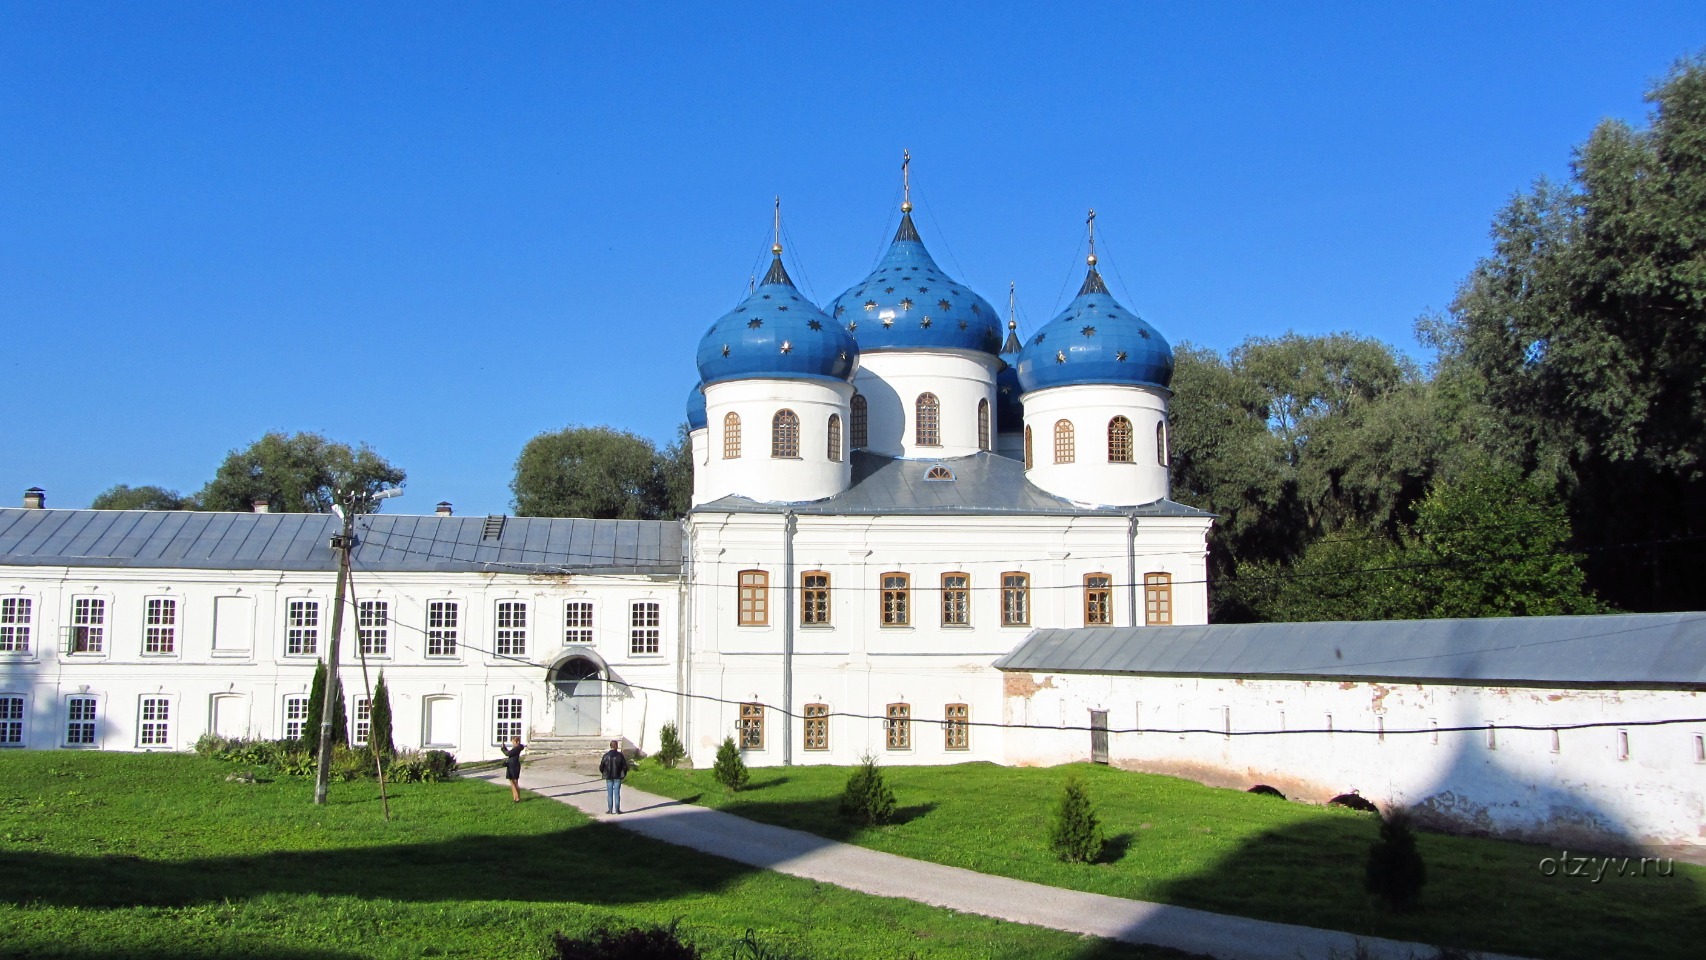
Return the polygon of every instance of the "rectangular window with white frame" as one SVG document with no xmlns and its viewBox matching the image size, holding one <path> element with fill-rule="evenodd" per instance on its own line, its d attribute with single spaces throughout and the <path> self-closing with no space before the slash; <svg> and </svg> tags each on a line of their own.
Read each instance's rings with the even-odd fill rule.
<svg viewBox="0 0 1706 960">
<path fill-rule="evenodd" d="M 495 712 L 494 743 L 502 745 L 510 743 L 514 738 L 520 738 L 523 733 L 524 702 L 522 697 L 496 697 Z"/>
<path fill-rule="evenodd" d="M 523 657 L 527 652 L 527 635 L 528 613 L 526 601 L 507 600 L 498 602 L 496 609 L 495 652 L 500 656 Z"/>
<path fill-rule="evenodd" d="M 304 733 L 304 728 L 307 720 L 309 699 L 307 695 L 286 695 L 283 702 L 283 715 L 282 738 L 291 741 L 302 740 Z"/>
<path fill-rule="evenodd" d="M 140 699 L 140 710 L 137 745 L 142 748 L 171 748 L 171 720 L 173 709 L 171 698 L 163 696 L 145 696 Z"/>
<path fill-rule="evenodd" d="M 351 731 L 351 741 L 353 746 L 366 746 L 371 738 L 372 732 L 372 700 L 366 696 L 355 696 L 351 712 L 353 720 Z"/>
<path fill-rule="evenodd" d="M 641 656 L 659 655 L 661 651 L 661 604 L 654 601 L 634 601 L 630 608 L 630 655 Z"/>
<path fill-rule="evenodd" d="M 357 601 L 357 628 L 363 656 L 384 658 L 390 655 L 389 640 L 390 622 L 389 601 L 381 599 Z"/>
<path fill-rule="evenodd" d="M 427 602 L 427 643 L 426 656 L 431 657 L 457 657 L 459 650 L 460 612 L 458 600 L 432 600 Z"/>
<path fill-rule="evenodd" d="M 0 695 L 0 747 L 24 747 L 24 731 L 25 701 L 22 695 Z"/>
<path fill-rule="evenodd" d="M 578 601 L 568 601 L 565 605 L 565 630 L 564 639 L 565 645 L 583 645 L 590 646 L 594 644 L 594 615 L 593 604 L 589 601 Z"/>
<path fill-rule="evenodd" d="M 286 656 L 317 656 L 320 624 L 320 602 L 313 599 L 289 599 L 286 606 Z"/>
<path fill-rule="evenodd" d="M 97 699 L 93 697 L 70 697 L 67 701 L 67 721 L 65 742 L 67 746 L 92 746 L 96 744 L 98 705 Z"/>
<path fill-rule="evenodd" d="M 28 654 L 30 647 L 33 624 L 33 598 L 14 596 L 0 599 L 0 653 Z"/>
<path fill-rule="evenodd" d="M 145 626 L 143 649 L 144 655 L 167 656 L 176 654 L 176 633 L 178 621 L 178 600 L 170 597 L 152 597 L 145 600 Z"/>
<path fill-rule="evenodd" d="M 73 654 L 101 654 L 105 652 L 104 640 L 106 625 L 107 602 L 103 597 L 73 597 L 72 621 L 69 652 Z"/>
</svg>

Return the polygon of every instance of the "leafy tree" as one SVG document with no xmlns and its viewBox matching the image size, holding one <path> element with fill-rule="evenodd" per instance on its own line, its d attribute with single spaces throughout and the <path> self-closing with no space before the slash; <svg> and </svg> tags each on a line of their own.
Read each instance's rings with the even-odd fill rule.
<svg viewBox="0 0 1706 960">
<path fill-rule="evenodd" d="M 659 517 L 666 519 L 684 516 L 692 506 L 693 475 L 692 448 L 689 426 L 684 420 L 678 427 L 676 438 L 660 453 L 660 468 L 665 503 Z"/>
<path fill-rule="evenodd" d="M 245 449 L 231 451 L 198 497 L 205 510 L 248 511 L 257 499 L 266 498 L 273 512 L 328 513 L 340 494 L 351 491 L 366 495 L 357 499 L 356 510 L 364 512 L 377 510 L 380 502 L 370 499 L 373 493 L 403 483 L 406 475 L 365 445 L 354 448 L 313 433 L 269 433 Z"/>
<path fill-rule="evenodd" d="M 511 484 L 517 516 L 647 519 L 674 518 L 666 459 L 645 437 L 603 426 L 587 427 L 572 426 L 535 436 L 524 447 L 515 464 L 515 475 Z"/>
<path fill-rule="evenodd" d="M 849 776 L 840 801 L 840 813 L 843 818 L 862 825 L 871 826 L 888 823 L 894 817 L 897 801 L 892 789 L 888 786 L 874 754 L 866 753 Z"/>
<path fill-rule="evenodd" d="M 119 483 L 97 495 L 90 505 L 90 509 L 103 510 L 138 510 L 161 511 L 194 510 L 197 506 L 194 497 L 186 497 L 175 491 L 152 485 L 133 487 Z"/>
<path fill-rule="evenodd" d="M 718 750 L 713 769 L 713 777 L 730 791 L 737 791 L 746 785 L 750 778 L 750 774 L 732 736 L 725 738 Z"/>
<path fill-rule="evenodd" d="M 1685 60 L 1647 94 L 1654 109 L 1644 130 L 1616 120 L 1603 121 L 1576 153 L 1569 183 L 1540 182 L 1511 201 L 1493 223 L 1494 252 L 1476 266 L 1452 305 L 1450 320 L 1433 331 L 1445 365 L 1460 365 L 1500 429 L 1489 439 L 1511 460 L 1555 477 L 1571 493 L 1574 518 L 1587 543 L 1603 545 L 1589 569 L 1618 605 L 1655 609 L 1697 606 L 1706 553 L 1706 399 L 1706 265 L 1706 58 Z"/>
<path fill-rule="evenodd" d="M 395 752 L 393 733 L 392 709 L 387 685 L 381 669 L 372 692 L 369 745 L 376 752 L 382 755 L 389 755 Z"/>
<path fill-rule="evenodd" d="M 1050 839 L 1051 846 L 1062 861 L 1092 863 L 1101 857 L 1105 843 L 1103 831 L 1080 778 L 1074 773 L 1068 777 L 1051 826 Z"/>
</svg>

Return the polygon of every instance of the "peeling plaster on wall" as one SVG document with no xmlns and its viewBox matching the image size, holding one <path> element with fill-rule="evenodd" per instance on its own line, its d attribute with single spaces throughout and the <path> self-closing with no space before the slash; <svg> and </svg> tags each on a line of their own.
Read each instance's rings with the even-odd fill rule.
<svg viewBox="0 0 1706 960">
<path fill-rule="evenodd" d="M 1046 677 L 1039 683 L 1033 674 L 1009 673 L 1004 675 L 1004 692 L 1007 697 L 1029 698 L 1034 696 L 1039 690 L 1055 688 L 1053 676 Z"/>
</svg>

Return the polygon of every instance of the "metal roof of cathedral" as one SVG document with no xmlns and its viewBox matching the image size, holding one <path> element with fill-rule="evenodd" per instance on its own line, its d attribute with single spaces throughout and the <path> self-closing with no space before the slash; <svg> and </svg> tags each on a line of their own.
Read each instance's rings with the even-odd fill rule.
<svg viewBox="0 0 1706 960">
<path fill-rule="evenodd" d="M 696 360 L 702 386 L 735 379 L 827 379 L 850 381 L 855 371 L 859 347 L 852 336 L 798 292 L 782 263 L 780 243 L 772 248 L 774 258 L 768 273 L 745 300 L 712 324 L 698 345 Z"/>
<path fill-rule="evenodd" d="M 18 509 L 0 509 L 0 565 L 242 570 L 334 571 L 337 562 L 328 542 L 342 527 L 333 515 L 314 514 Z M 375 514 L 358 517 L 354 570 L 410 572 L 625 573 L 678 575 L 682 567 L 681 527 L 672 521 L 416 516 Z"/>
<path fill-rule="evenodd" d="M 955 458 L 912 460 L 888 457 L 864 451 L 854 451 L 851 456 L 852 484 L 846 492 L 825 499 L 800 503 L 764 502 L 731 495 L 693 508 L 695 512 L 793 512 L 803 515 L 993 515 L 1138 516 L 1209 517 L 1209 513 L 1167 500 L 1133 508 L 1088 505 L 1060 498 L 1041 490 L 1026 479 L 1022 462 L 986 452 Z M 940 470 L 946 470 L 950 479 L 940 479 Z"/>
<path fill-rule="evenodd" d="M 855 338 L 861 351 L 957 349 L 997 354 L 1001 348 L 998 317 L 989 303 L 968 288 L 948 277 L 933 260 L 916 230 L 908 204 L 904 205 L 901 223 L 887 252 L 872 273 L 836 298 L 827 310 L 835 320 Z"/>
<path fill-rule="evenodd" d="M 1026 393 L 1055 386 L 1087 384 L 1141 385 L 1169 388 L 1174 366 L 1173 352 L 1165 338 L 1154 327 L 1113 299 L 1095 265 L 1093 254 L 1087 275 L 1076 298 L 1062 312 L 1036 332 L 1022 349 L 1016 364 L 1019 384 Z"/>
<path fill-rule="evenodd" d="M 1368 680 L 1437 681 L 1483 685 L 1706 687 L 1706 612 L 1361 622 L 1327 622 L 1058 629 L 1038 629 L 994 666 L 1013 671 L 1200 677 L 1364 679 Z"/>
</svg>

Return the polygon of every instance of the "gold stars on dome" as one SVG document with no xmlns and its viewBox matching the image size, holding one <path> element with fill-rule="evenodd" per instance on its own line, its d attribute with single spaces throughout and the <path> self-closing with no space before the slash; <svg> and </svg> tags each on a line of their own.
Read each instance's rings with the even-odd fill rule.
<svg viewBox="0 0 1706 960">
<path fill-rule="evenodd" d="M 927 315 L 922 317 L 920 324 L 921 328 L 928 329 L 932 326 L 932 319 Z"/>
<path fill-rule="evenodd" d="M 808 321 L 808 328 L 815 331 L 823 329 L 820 321 L 814 319 Z"/>
<path fill-rule="evenodd" d="M 788 354 L 792 352 L 792 345 L 790 340 L 783 340 L 779 348 L 782 354 Z"/>
<path fill-rule="evenodd" d="M 967 330 L 969 326 L 968 320 L 961 318 L 963 319 L 958 320 L 957 325 L 960 330 Z"/>
<path fill-rule="evenodd" d="M 857 330 L 857 321 L 850 321 L 847 325 L 847 329 L 849 333 L 855 333 Z"/>
<path fill-rule="evenodd" d="M 1121 350 L 1116 352 L 1116 361 L 1123 362 L 1127 360 L 1127 351 Z"/>
<path fill-rule="evenodd" d="M 721 355 L 726 358 L 730 356 L 731 350 L 729 345 L 725 344 L 721 347 Z"/>
<path fill-rule="evenodd" d="M 1082 328 L 1081 332 L 1086 338 L 1093 337 L 1096 333 L 1096 327 L 1092 325 L 1087 325 Z"/>
<path fill-rule="evenodd" d="M 952 305 L 950 301 L 946 299 L 942 299 L 938 301 L 937 305 L 939 309 L 945 312 L 951 309 Z"/>
<path fill-rule="evenodd" d="M 903 298 L 899 303 L 900 310 L 909 311 L 913 305 L 913 301 L 909 298 Z"/>
<path fill-rule="evenodd" d="M 1057 364 L 1064 364 L 1066 361 L 1066 356 L 1065 351 L 1057 351 L 1056 356 L 1056 360 Z"/>
<path fill-rule="evenodd" d="M 756 329 L 761 328 L 763 324 L 763 320 L 759 318 L 752 318 L 747 325 L 750 329 Z"/>
<path fill-rule="evenodd" d="M 875 310 L 877 304 L 875 300 L 868 300 L 863 303 L 864 309 L 868 312 Z"/>
<path fill-rule="evenodd" d="M 891 315 L 882 317 L 882 323 L 885 328 L 892 328 L 894 321 L 894 317 Z"/>
</svg>

